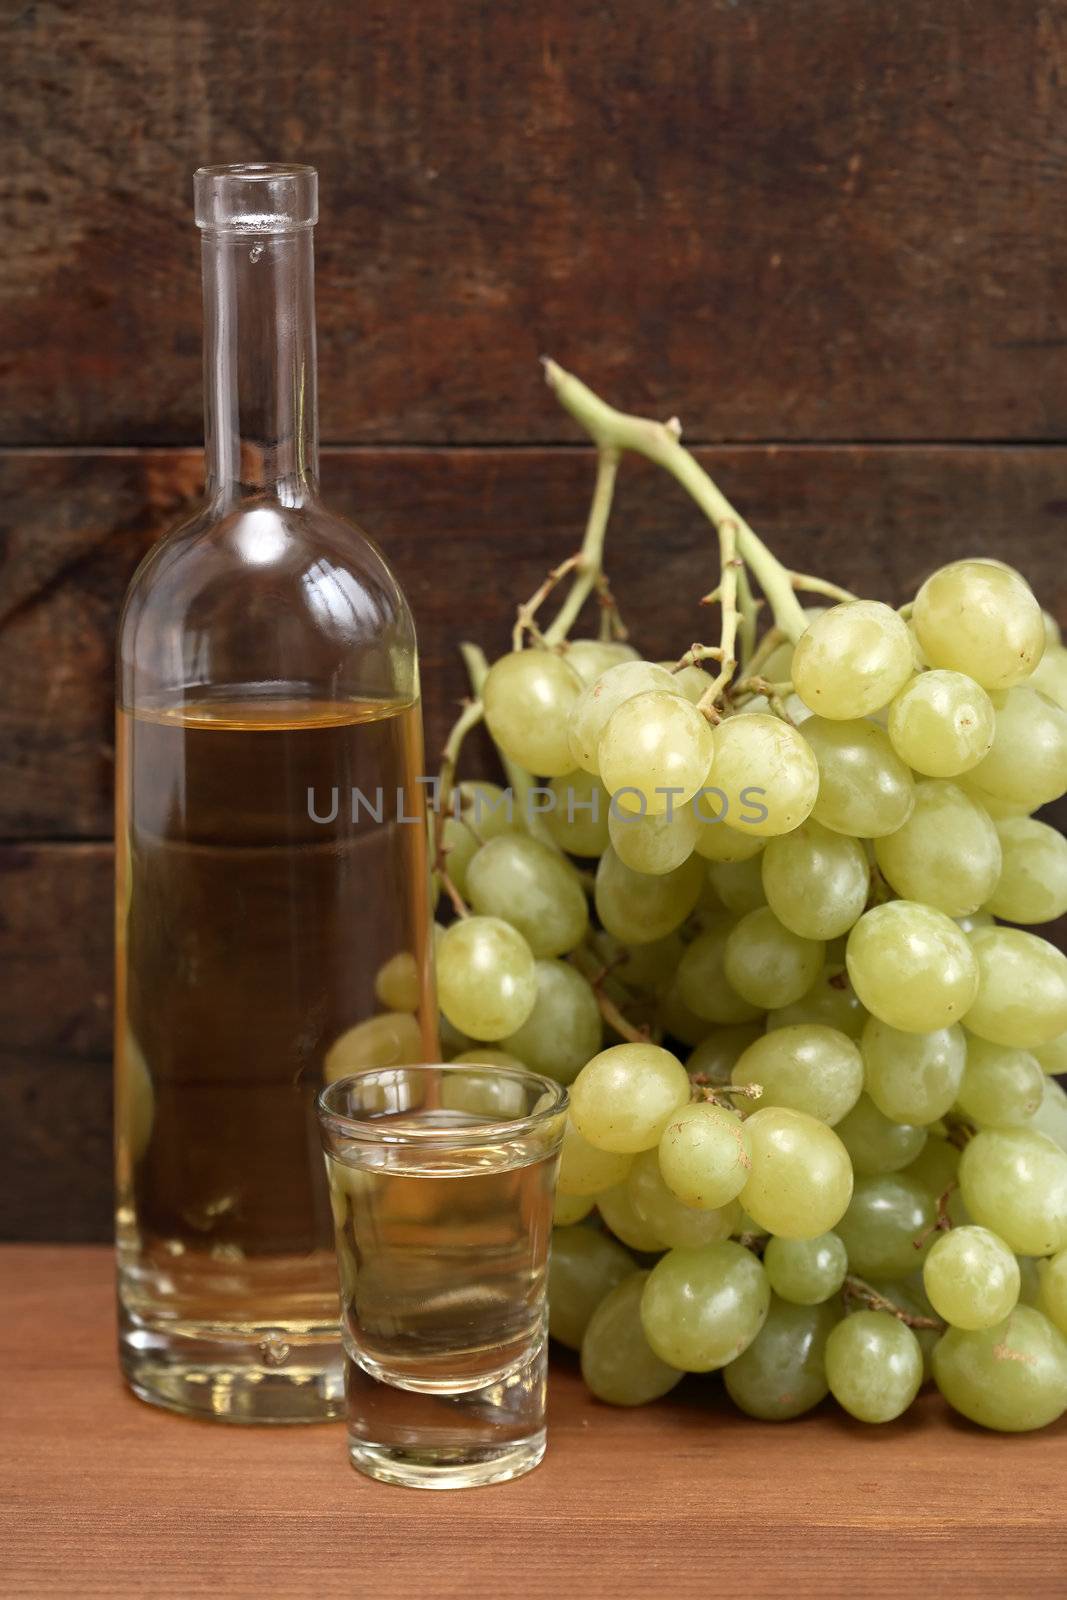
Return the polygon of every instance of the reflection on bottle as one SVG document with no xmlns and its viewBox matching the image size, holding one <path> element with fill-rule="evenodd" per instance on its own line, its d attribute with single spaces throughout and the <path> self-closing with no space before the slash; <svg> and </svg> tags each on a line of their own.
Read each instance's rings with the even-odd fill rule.
<svg viewBox="0 0 1067 1600">
<path fill-rule="evenodd" d="M 414 955 L 408 951 L 401 951 L 385 962 L 379 969 L 375 979 L 375 994 L 380 1003 L 391 1011 L 416 1013 L 422 999 L 421 975 Z"/>
<path fill-rule="evenodd" d="M 126 1153 L 131 1167 L 136 1166 L 143 1156 L 150 1141 L 155 1113 L 155 1095 L 151 1076 L 143 1053 L 132 1032 L 128 1028 L 121 1046 L 120 1067 L 116 1082 L 117 1112 L 120 1146 Z"/>
<path fill-rule="evenodd" d="M 414 1015 L 408 1012 L 394 1012 L 390 1011 L 371 1018 L 354 1026 L 338 1037 L 326 1054 L 324 1062 L 324 1081 L 328 1084 L 366 1067 L 384 1067 L 417 1064 L 425 1058 L 421 1031 Z"/>
</svg>

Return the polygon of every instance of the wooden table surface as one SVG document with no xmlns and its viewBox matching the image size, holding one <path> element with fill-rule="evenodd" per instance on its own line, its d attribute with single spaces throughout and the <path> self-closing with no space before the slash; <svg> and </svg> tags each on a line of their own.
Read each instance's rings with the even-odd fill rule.
<svg viewBox="0 0 1067 1600">
<path fill-rule="evenodd" d="M 0 1592 L 9 1597 L 253 1597 L 259 1600 L 326 1600 L 332 1596 L 547 1597 L 832 1596 L 1067 1595 L 1067 1424 L 1015 1439 L 987 1434 L 950 1417 L 935 1396 L 922 1399 L 906 1420 L 875 1430 L 851 1423 L 829 1408 L 790 1426 L 758 1425 L 729 1412 L 713 1385 L 693 1383 L 683 1396 L 634 1413 L 602 1407 L 586 1397 L 576 1372 L 558 1361 L 551 1382 L 550 1448 L 543 1467 L 517 1483 L 455 1494 L 406 1491 L 363 1480 L 347 1466 L 340 1425 L 271 1430 L 194 1422 L 153 1410 L 124 1392 L 114 1363 L 112 1260 L 105 1248 L 18 1246 L 0 1247 Z"/>
</svg>

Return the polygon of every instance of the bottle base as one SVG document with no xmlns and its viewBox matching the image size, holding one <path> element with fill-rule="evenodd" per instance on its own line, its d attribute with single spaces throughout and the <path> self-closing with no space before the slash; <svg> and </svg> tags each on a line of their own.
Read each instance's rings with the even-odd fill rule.
<svg viewBox="0 0 1067 1600">
<path fill-rule="evenodd" d="M 339 1419 L 345 1412 L 343 1360 L 335 1330 L 293 1333 L 279 1328 L 240 1333 L 183 1325 L 151 1328 L 127 1312 L 121 1316 L 119 1343 L 120 1365 L 129 1388 L 142 1401 L 184 1415 L 240 1424 L 288 1424 L 315 1423 Z"/>
</svg>

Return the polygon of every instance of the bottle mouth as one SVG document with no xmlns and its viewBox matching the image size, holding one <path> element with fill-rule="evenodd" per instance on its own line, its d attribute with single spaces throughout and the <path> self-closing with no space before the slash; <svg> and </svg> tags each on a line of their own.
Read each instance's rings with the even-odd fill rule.
<svg viewBox="0 0 1067 1600">
<path fill-rule="evenodd" d="M 198 227 L 205 232 L 262 235 L 283 234 L 306 230 L 314 226 L 318 218 L 318 179 L 316 170 L 311 165 L 258 163 L 200 167 L 194 177 L 195 220 Z"/>
</svg>

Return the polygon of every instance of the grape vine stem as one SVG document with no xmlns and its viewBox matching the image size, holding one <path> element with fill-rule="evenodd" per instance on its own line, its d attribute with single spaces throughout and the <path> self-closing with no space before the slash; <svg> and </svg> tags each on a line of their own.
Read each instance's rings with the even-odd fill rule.
<svg viewBox="0 0 1067 1600">
<path fill-rule="evenodd" d="M 734 669 L 732 661 L 738 628 L 737 607 L 737 570 L 731 563 L 739 556 L 757 579 L 772 608 L 776 624 L 787 638 L 796 643 L 808 624 L 796 595 L 793 576 L 772 554 L 689 451 L 680 443 L 680 428 L 676 420 L 665 423 L 617 411 L 554 361 L 546 357 L 543 363 L 547 382 L 564 408 L 587 432 L 601 452 L 630 450 L 661 466 L 679 482 L 709 519 L 719 535 L 722 570 L 722 662 L 714 691 L 718 697 L 728 685 Z M 705 712 L 711 711 L 710 688 L 700 705 Z"/>
</svg>

